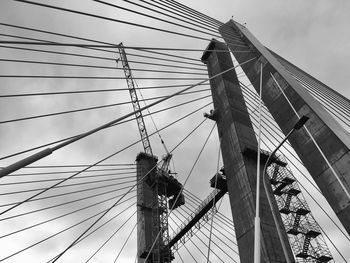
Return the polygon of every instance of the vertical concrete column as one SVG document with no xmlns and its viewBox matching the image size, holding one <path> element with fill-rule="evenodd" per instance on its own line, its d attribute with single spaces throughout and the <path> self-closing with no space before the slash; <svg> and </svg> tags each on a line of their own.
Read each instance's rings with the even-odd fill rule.
<svg viewBox="0 0 350 263">
<path fill-rule="evenodd" d="M 227 185 L 238 246 L 240 258 L 242 263 L 252 263 L 254 254 L 254 228 L 256 185 L 256 176 L 257 140 L 251 122 L 237 77 L 235 70 L 233 70 L 213 79 L 210 81 L 214 105 L 214 116 L 217 122 L 218 131 L 221 142 L 221 148 L 227 181 Z M 286 262 L 279 240 L 264 190 L 261 183 L 260 199 L 261 201 L 261 227 L 262 233 L 261 242 L 262 252 L 261 256 L 262 262 Z M 207 65 L 209 77 L 215 75 L 232 67 L 233 65 L 229 52 L 225 44 L 214 40 L 209 45 L 201 60 Z M 289 256 L 292 260 L 292 253 L 289 247 Z M 284 237 L 287 241 L 286 233 Z"/>
<path fill-rule="evenodd" d="M 136 159 L 137 167 L 137 179 L 138 181 L 146 175 L 148 175 L 137 186 L 137 243 L 138 263 L 146 263 L 145 259 L 152 245 L 153 241 L 153 232 L 158 233 L 159 229 L 154 229 L 154 225 L 152 221 L 152 209 L 154 205 L 157 201 L 157 196 L 155 192 L 147 182 L 150 182 L 149 178 L 153 177 L 154 179 L 156 169 L 153 169 L 157 162 L 156 158 L 145 153 L 139 153 Z M 147 263 L 152 262 L 152 255 L 150 255 Z"/>
<path fill-rule="evenodd" d="M 263 90 L 263 101 L 278 124 L 283 132 L 287 134 L 298 120 L 298 118 L 275 82 L 271 75 L 272 74 L 300 116 L 305 115 L 309 117 L 309 121 L 304 125 L 307 127 L 338 176 L 344 187 L 341 184 L 334 174 L 305 130 L 301 130 L 291 136 L 289 140 L 292 146 L 306 167 L 346 230 L 350 235 L 350 199 L 346 192 L 350 192 L 350 135 L 301 84 L 296 81 L 292 76 L 271 52 L 265 47 L 250 33 L 248 29 L 236 22 L 232 20 L 220 27 L 220 31 L 231 51 L 240 64 L 252 58 L 257 58 L 254 62 L 243 65 L 242 68 L 257 92 L 259 88 L 260 62 L 264 61 Z"/>
</svg>

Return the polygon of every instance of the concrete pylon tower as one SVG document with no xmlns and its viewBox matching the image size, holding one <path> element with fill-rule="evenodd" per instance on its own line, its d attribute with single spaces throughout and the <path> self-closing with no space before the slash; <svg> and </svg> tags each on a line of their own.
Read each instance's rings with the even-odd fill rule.
<svg viewBox="0 0 350 263">
<path fill-rule="evenodd" d="M 289 141 L 334 211 L 346 230 L 350 235 L 350 135 L 305 88 L 286 68 L 291 68 L 291 64 L 268 49 L 258 41 L 246 27 L 234 21 L 230 20 L 219 29 L 232 53 L 240 64 L 250 59 L 255 60 L 245 64 L 241 67 L 258 93 L 259 83 L 260 64 L 264 63 L 263 76 L 263 83 L 264 87 L 262 97 L 263 102 L 285 135 L 288 133 L 300 116 L 305 115 L 310 118 L 305 126 L 308 130 L 304 129 L 290 137 Z M 309 79 L 315 82 L 319 82 L 294 66 L 293 71 L 304 79 Z"/>
<path fill-rule="evenodd" d="M 257 141 L 238 80 L 235 71 L 233 70 L 212 79 L 210 82 L 214 105 L 213 119 L 216 120 L 219 134 L 228 190 L 238 246 L 240 258 L 242 263 L 252 263 L 254 254 L 254 221 L 255 213 L 257 150 Z M 262 233 L 261 242 L 261 258 L 262 262 L 286 262 L 270 210 L 265 192 L 261 183 L 260 199 L 261 201 L 261 229 Z M 234 66 L 229 51 L 224 43 L 213 40 L 209 45 L 201 60 L 207 65 L 209 77 L 213 76 Z M 288 248 L 289 257 L 293 263 L 292 250 Z M 287 236 L 284 232 L 284 239 L 288 242 Z M 281 226 L 282 221 L 279 218 Z"/>
<path fill-rule="evenodd" d="M 152 211 L 153 207 L 158 201 L 157 194 L 151 187 L 147 182 L 147 177 L 154 177 L 156 172 L 155 168 L 157 163 L 157 159 L 155 157 L 145 153 L 139 153 L 136 159 L 137 167 L 137 181 L 140 182 L 137 186 L 137 243 L 138 263 L 148 263 L 152 262 L 152 254 L 147 261 L 145 259 L 150 250 L 154 240 L 153 237 L 153 233 L 157 233 L 160 229 L 154 229 L 158 227 L 153 221 L 153 216 Z M 143 178 L 142 182 L 140 180 Z"/>
</svg>

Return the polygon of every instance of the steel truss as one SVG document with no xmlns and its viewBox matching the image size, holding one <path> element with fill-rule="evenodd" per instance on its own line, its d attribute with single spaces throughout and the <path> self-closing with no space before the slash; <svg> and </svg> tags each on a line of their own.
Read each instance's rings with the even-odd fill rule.
<svg viewBox="0 0 350 263">
<path fill-rule="evenodd" d="M 285 229 L 288 235 L 289 241 L 297 262 L 301 263 L 334 262 L 330 252 L 324 239 L 319 226 L 315 220 L 295 178 L 284 159 L 281 155 L 275 158 L 280 162 L 273 162 L 267 169 L 267 173 L 269 177 L 272 188 Z"/>
</svg>

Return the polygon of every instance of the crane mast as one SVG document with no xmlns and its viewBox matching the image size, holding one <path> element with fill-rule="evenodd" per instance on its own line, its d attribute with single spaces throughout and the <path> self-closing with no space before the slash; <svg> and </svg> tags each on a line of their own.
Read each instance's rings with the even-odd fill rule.
<svg viewBox="0 0 350 263">
<path fill-rule="evenodd" d="M 184 197 L 182 193 L 182 186 L 173 176 L 169 175 L 169 165 L 172 155 L 167 149 L 162 139 L 161 141 L 167 154 L 162 159 L 162 164 L 156 168 L 155 172 L 149 173 L 145 180 L 146 186 L 142 183 L 138 185 L 138 198 L 140 198 L 140 206 L 146 208 L 145 204 L 150 203 L 151 214 L 152 224 L 144 227 L 152 227 L 152 239 L 155 245 L 148 243 L 147 246 L 153 246 L 152 251 L 148 250 L 142 251 L 140 257 L 142 259 L 148 258 L 146 263 L 167 263 L 174 259 L 169 245 L 170 239 L 168 229 L 168 208 L 175 209 L 184 203 Z M 120 57 L 117 61 L 121 60 L 127 84 L 136 118 L 145 154 L 151 159 L 156 160 L 156 158 L 153 154 L 145 124 L 143 118 L 143 114 L 139 111 L 140 107 L 134 81 L 123 44 L 121 42 L 118 46 Z M 144 187 L 148 189 L 152 189 L 152 198 L 148 198 L 144 196 Z M 144 158 L 144 153 L 138 155 L 137 160 Z"/>
<path fill-rule="evenodd" d="M 140 108 L 139 102 L 132 74 L 127 58 L 125 50 L 122 43 L 121 42 L 118 46 L 119 53 L 127 83 L 128 88 L 130 95 L 132 104 L 134 111 L 139 111 L 135 113 L 135 115 L 136 119 L 143 146 L 145 153 L 149 154 L 149 155 L 153 156 L 153 155 L 150 143 L 144 121 L 142 112 L 137 110 L 141 109 Z"/>
</svg>

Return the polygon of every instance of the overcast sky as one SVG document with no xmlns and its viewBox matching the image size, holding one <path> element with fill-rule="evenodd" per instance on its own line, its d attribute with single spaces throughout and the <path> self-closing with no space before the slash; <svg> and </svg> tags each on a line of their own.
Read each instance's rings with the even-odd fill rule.
<svg viewBox="0 0 350 263">
<path fill-rule="evenodd" d="M 241 23 L 246 23 L 247 28 L 266 46 L 348 98 L 350 94 L 348 86 L 350 52 L 349 48 L 350 2 L 345 0 L 311 0 L 261 1 L 245 0 L 195 1 L 189 0 L 182 3 L 223 22 L 232 18 Z M 195 39 L 122 24 L 101 19 L 93 18 L 7 0 L 2 0 L 0 4 L 0 22 L 50 31 L 117 44 L 121 42 L 126 46 L 205 49 L 209 41 Z M 0 153 L 1 157 L 87 131 L 132 111 L 131 104 L 32 120 L 0 124 Z M 130 101 L 128 91 L 123 92 L 93 93 L 76 95 L 34 96 L 19 98 L 0 98 L 0 121 L 69 110 Z M 135 120 L 101 132 L 54 153 L 36 164 L 43 165 L 92 164 L 138 140 L 139 136 Z M 6 94 L 126 88 L 125 80 L 32 79 L 24 78 L 0 78 L 0 95 Z M 0 75 L 109 76 L 124 77 L 120 64 L 117 69 L 96 69 L 9 62 L 0 62 Z M 203 37 L 210 39 L 209 35 L 200 34 L 87 0 L 59 1 L 49 1 L 50 4 L 140 24 Z M 219 147 L 215 130 L 185 187 L 203 199 L 211 192 L 208 182 L 216 171 Z M 81 219 L 108 206 L 104 204 L 89 213 L 77 215 L 46 225 L 25 235 L 19 234 L 7 239 L 0 239 L 2 258 Z M 174 165 L 180 181 L 184 182 L 213 124 L 207 120 L 201 128 L 174 152 Z M 0 59 L 28 60 L 83 64 L 116 67 L 116 62 L 4 48 L 0 48 Z M 34 249 L 30 250 L 4 262 L 44 262 L 61 251 L 89 225 L 85 225 Z M 160 133 L 170 150 L 189 133 L 203 118 L 203 112 L 211 110 L 211 105 Z M 149 66 L 131 62 L 132 69 L 150 69 L 179 71 L 183 73 L 157 73 L 133 70 L 134 78 L 174 77 L 206 79 L 205 71 Z M 131 210 L 108 229 L 104 230 L 68 255 L 61 262 L 79 261 L 81 254 L 86 255 L 86 248 L 97 249 L 116 228 L 132 214 Z M 78 207 L 78 205 L 66 209 L 62 208 L 15 220 L 1 222 L 0 231 L 7 233 L 36 222 L 51 218 Z M 210 97 L 194 103 L 154 115 L 154 121 L 159 128 L 210 102 Z M 1 33 L 11 35 L 67 43 L 85 43 L 78 40 L 12 28 L 0 25 Z M 349 243 L 316 207 L 313 212 L 344 255 L 350 258 Z M 92 262 L 104 262 L 114 259 L 117 253 L 112 247 L 120 248 L 132 227 L 131 222 L 117 238 L 111 241 L 108 249 L 94 258 Z M 51 47 L 25 46 L 30 48 L 116 58 L 118 54 L 68 47 Z M 107 164 L 120 163 L 133 164 L 137 153 L 143 150 L 140 143 L 106 161 Z M 141 79 L 136 81 L 139 87 L 170 85 L 191 85 L 200 80 L 167 80 Z M 206 91 L 169 100 L 151 109 L 153 111 L 210 94 Z M 129 60 L 177 65 L 182 64 L 131 56 L 135 54 L 167 58 L 163 56 L 144 52 L 127 50 Z M 121 262 L 134 262 L 137 236 L 133 235 L 121 257 Z M 144 90 L 141 94 L 146 98 L 171 94 L 180 88 Z M 163 51 L 174 55 L 197 59 L 196 64 L 200 64 L 201 52 L 173 51 Z M 165 152 L 157 136 L 152 136 L 151 141 L 154 154 L 161 157 Z M 10 213 L 14 214 L 51 205 L 48 201 L 22 207 Z M 0 197 L 0 203 L 12 202 L 29 196 L 33 193 Z M 0 166 L 5 166 L 29 155 L 28 154 L 0 160 Z M 143 12 L 125 1 L 109 0 L 109 2 Z M 146 118 L 146 125 L 150 134 L 156 129 L 151 120 Z M 18 186 L 2 186 L 2 192 L 18 191 Z M 230 217 L 226 195 L 222 212 Z M 330 248 L 337 262 L 343 262 L 332 246 Z M 183 254 L 186 262 L 192 262 L 186 250 Z M 0 40 L 21 40 L 1 35 Z M 70 200 L 66 197 L 54 201 L 58 203 Z M 15 182 L 10 178 L 3 178 L 3 182 Z M 204 262 L 204 258 L 196 251 L 200 262 Z M 192 67 L 204 69 L 201 65 L 186 65 Z M 51 183 L 35 185 L 47 188 Z M 322 206 L 327 207 L 325 201 L 320 199 Z M 220 262 L 213 255 L 212 262 Z M 205 75 L 188 75 L 193 72 Z M 209 86 L 196 87 L 203 90 Z M 175 262 L 181 262 L 177 256 Z M 26 186 L 20 189 L 30 189 Z"/>
</svg>

